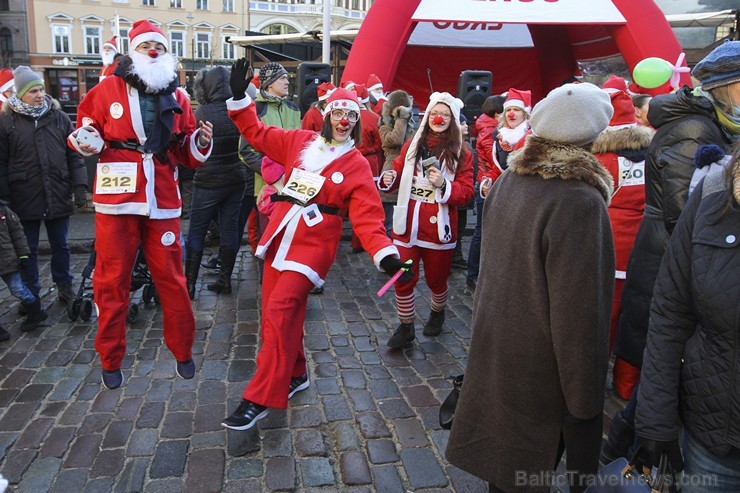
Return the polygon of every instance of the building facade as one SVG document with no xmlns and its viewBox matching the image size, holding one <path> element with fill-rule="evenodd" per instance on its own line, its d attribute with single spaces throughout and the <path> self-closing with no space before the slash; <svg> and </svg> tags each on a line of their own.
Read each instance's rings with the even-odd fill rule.
<svg viewBox="0 0 740 493">
<path fill-rule="evenodd" d="M 25 0 L 0 0 L 0 68 L 10 68 L 29 63 L 28 32 L 28 21 L 26 13 L 26 4 Z"/>
</svg>

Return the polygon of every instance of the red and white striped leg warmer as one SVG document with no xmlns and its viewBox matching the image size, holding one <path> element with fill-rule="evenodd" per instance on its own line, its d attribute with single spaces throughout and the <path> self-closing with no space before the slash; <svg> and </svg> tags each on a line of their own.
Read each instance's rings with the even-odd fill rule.
<svg viewBox="0 0 740 493">
<path fill-rule="evenodd" d="M 413 323 L 415 315 L 415 309 L 414 296 L 413 291 L 410 295 L 404 296 L 396 294 L 396 298 L 397 308 L 399 319 L 401 323 Z"/>
<path fill-rule="evenodd" d="M 442 293 L 432 293 L 431 309 L 436 312 L 444 311 L 448 298 L 448 290 L 446 290 Z"/>
</svg>

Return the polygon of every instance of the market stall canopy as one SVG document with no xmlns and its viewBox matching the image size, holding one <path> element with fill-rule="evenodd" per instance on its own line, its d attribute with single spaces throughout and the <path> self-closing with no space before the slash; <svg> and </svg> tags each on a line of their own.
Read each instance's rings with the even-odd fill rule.
<svg viewBox="0 0 740 493">
<path fill-rule="evenodd" d="M 264 45 L 265 44 L 323 42 L 323 31 L 308 31 L 303 33 L 297 33 L 277 35 L 236 36 L 231 36 L 228 41 L 234 45 L 243 47 Z M 331 41 L 340 41 L 353 42 L 359 30 L 338 30 L 330 32 L 330 37 Z"/>
</svg>

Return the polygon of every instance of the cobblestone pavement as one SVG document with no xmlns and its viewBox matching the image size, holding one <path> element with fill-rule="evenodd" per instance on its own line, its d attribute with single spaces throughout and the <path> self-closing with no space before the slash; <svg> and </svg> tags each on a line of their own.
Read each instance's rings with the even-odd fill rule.
<svg viewBox="0 0 740 493">
<path fill-rule="evenodd" d="M 51 287 L 47 255 L 41 257 L 44 302 L 50 314 L 47 326 L 25 335 L 19 331 L 17 303 L 4 286 L 0 290 L 0 322 L 11 332 L 12 340 L 0 345 L 0 471 L 11 483 L 14 492 L 238 492 L 293 491 L 320 492 L 487 491 L 486 484 L 448 464 L 443 457 L 448 433 L 438 426 L 438 408 L 451 386 L 448 376 L 463 372 L 470 335 L 471 296 L 465 289 L 464 271 L 452 271 L 447 320 L 443 334 L 433 339 L 421 334 L 422 320 L 417 319 L 417 342 L 405 352 L 391 351 L 385 345 L 396 323 L 392 292 L 379 299 L 374 294 L 387 278 L 375 270 L 367 254 L 351 255 L 348 242 L 342 242 L 324 294 L 310 297 L 304 334 L 311 386 L 291 399 L 287 411 L 274 410 L 252 430 L 244 432 L 226 431 L 219 423 L 238 403 L 246 382 L 254 372 L 259 326 L 259 290 L 256 260 L 242 247 L 233 279 L 237 288 L 232 295 L 214 295 L 199 284 L 195 307 L 197 326 L 194 356 L 198 371 L 192 381 L 175 378 L 174 360 L 162 341 L 161 309 L 141 301 L 141 289 L 133 295 L 141 309 L 128 331 L 128 351 L 123 363 L 126 385 L 114 391 L 101 389 L 99 360 L 94 350 L 95 322 L 70 322 Z M 420 283 L 417 312 L 423 318 L 429 313 L 427 288 Z M 78 280 L 89 255 L 74 254 L 72 269 Z M 612 414 L 620 402 L 608 398 L 606 414 Z M 216 277 L 201 270 L 202 285 Z"/>
</svg>

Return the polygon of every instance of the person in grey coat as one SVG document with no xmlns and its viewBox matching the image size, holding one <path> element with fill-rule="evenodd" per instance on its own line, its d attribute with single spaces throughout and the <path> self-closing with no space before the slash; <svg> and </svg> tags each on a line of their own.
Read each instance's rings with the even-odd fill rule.
<svg viewBox="0 0 740 493">
<path fill-rule="evenodd" d="M 613 190 L 612 176 L 586 148 L 607 127 L 613 113 L 608 94 L 590 83 L 561 85 L 535 106 L 531 118 L 532 133 L 521 150 L 509 155 L 508 168 L 496 182 L 484 203 L 481 264 L 474 301 L 471 343 L 465 378 L 445 454 L 450 463 L 488 482 L 491 492 L 550 491 L 552 473 L 566 450 L 566 469 L 574 472 L 569 491 L 582 491 L 587 484 L 585 475 L 597 472 L 600 449 L 615 259 L 612 232 L 607 209 Z"/>
<path fill-rule="evenodd" d="M 51 260 L 51 273 L 58 292 L 58 301 L 67 302 L 75 298 L 70 271 L 70 251 L 68 245 L 69 216 L 74 213 L 74 205 L 82 206 L 86 203 L 87 173 L 82 156 L 66 146 L 66 138 L 75 129 L 68 116 L 60 109 L 59 103 L 46 94 L 42 77 L 23 65 L 14 70 L 14 80 L 17 93 L 5 103 L 6 112 L 0 119 L 0 199 L 8 201 L 21 220 L 30 249 L 28 262 L 21 272 L 24 284 L 36 296 L 40 291 L 38 272 L 38 252 L 40 225 L 44 222 L 52 251 Z"/>
</svg>

